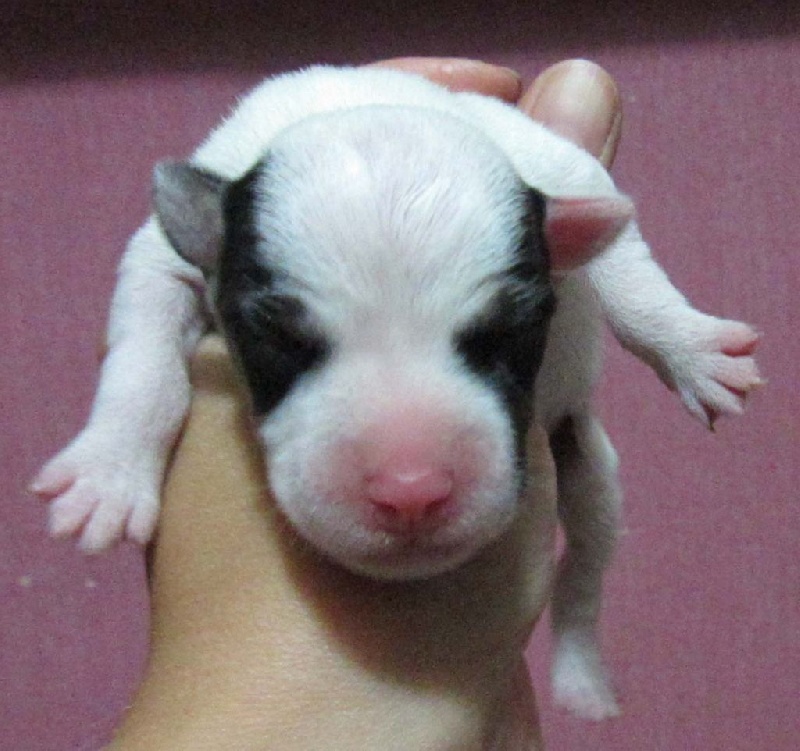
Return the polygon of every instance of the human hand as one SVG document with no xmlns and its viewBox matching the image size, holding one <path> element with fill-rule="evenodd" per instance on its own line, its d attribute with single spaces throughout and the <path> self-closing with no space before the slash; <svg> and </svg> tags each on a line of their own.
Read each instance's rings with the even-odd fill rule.
<svg viewBox="0 0 800 751">
<path fill-rule="evenodd" d="M 286 525 L 265 492 L 261 454 L 250 434 L 244 398 L 223 346 L 214 338 L 203 345 L 194 362 L 192 411 L 168 479 L 158 540 L 152 552 L 153 609 L 151 654 L 146 676 L 111 749 L 118 751 L 210 750 L 271 751 L 442 748 L 540 748 L 532 692 L 522 652 L 546 600 L 552 566 L 555 519 L 555 481 L 546 436 L 534 429 L 528 442 L 535 497 L 503 538 L 456 572 L 412 584 L 382 584 L 356 577 L 319 558 Z M 466 61 L 405 59 L 381 64 L 415 70 L 450 86 L 500 96 L 610 162 L 619 132 L 619 111 L 614 86 L 605 74 L 585 63 L 562 64 L 548 70 L 523 94 L 518 78 L 509 71 Z"/>
</svg>

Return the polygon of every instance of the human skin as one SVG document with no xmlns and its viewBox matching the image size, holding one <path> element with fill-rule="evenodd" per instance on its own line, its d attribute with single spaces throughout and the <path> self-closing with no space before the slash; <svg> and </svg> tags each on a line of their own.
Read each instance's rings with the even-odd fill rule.
<svg viewBox="0 0 800 751">
<path fill-rule="evenodd" d="M 401 584 L 376 582 L 352 575 L 317 555 L 289 529 L 266 489 L 262 454 L 255 441 L 247 414 L 247 400 L 221 341 L 213 336 L 203 343 L 193 362 L 193 406 L 166 482 L 158 536 L 151 551 L 152 611 L 151 651 L 144 679 L 110 749 L 114 751 L 268 751 L 411 751 L 532 750 L 541 748 L 533 692 L 522 653 L 549 594 L 554 555 L 555 477 L 546 437 L 537 429 L 531 430 L 528 453 L 533 484 L 518 519 L 502 538 L 456 572 L 424 581 Z M 452 88 L 475 90 L 517 103 L 527 113 L 611 163 L 619 134 L 619 103 L 613 81 L 597 67 L 585 62 L 564 62 L 545 71 L 526 91 L 514 72 L 470 61 L 404 58 L 379 64 L 420 72 Z"/>
</svg>

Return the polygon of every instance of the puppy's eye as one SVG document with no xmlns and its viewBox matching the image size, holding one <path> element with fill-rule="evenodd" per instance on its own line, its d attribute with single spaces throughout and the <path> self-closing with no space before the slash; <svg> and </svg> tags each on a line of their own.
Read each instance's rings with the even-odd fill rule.
<svg viewBox="0 0 800 751">
<path fill-rule="evenodd" d="M 514 290 L 515 294 L 507 293 L 498 296 L 485 315 L 463 330 L 456 336 L 454 344 L 456 351 L 470 369 L 498 385 L 502 384 L 506 387 L 528 389 L 532 384 L 543 354 L 548 322 L 553 309 L 553 301 L 550 296 L 526 294 Z"/>
<path fill-rule="evenodd" d="M 267 414 L 284 398 L 300 379 L 324 361 L 330 349 L 326 339 L 309 322 L 304 305 L 298 299 L 263 295 L 232 305 L 220 311 L 225 332 L 249 386 L 256 414 Z"/>
<path fill-rule="evenodd" d="M 481 372 L 492 370 L 499 366 L 505 358 L 513 344 L 514 334 L 513 330 L 499 321 L 493 321 L 488 323 L 480 324 L 466 330 L 456 337 L 456 349 L 471 368 Z"/>
</svg>

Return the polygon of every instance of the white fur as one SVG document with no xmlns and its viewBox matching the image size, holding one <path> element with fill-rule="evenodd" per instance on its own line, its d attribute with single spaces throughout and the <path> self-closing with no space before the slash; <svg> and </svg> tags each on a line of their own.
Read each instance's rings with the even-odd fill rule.
<svg viewBox="0 0 800 751">
<path fill-rule="evenodd" d="M 519 201 L 509 200 L 520 181 L 496 147 L 450 116 L 432 117 L 430 111 L 381 105 L 316 116 L 291 127 L 274 139 L 270 147 L 270 182 L 277 185 L 258 232 L 269 240 L 269 264 L 302 281 L 302 290 L 286 290 L 303 296 L 337 341 L 354 339 L 362 343 L 373 332 L 381 339 L 395 329 L 385 318 L 413 311 L 425 320 L 414 321 L 414 347 L 425 347 L 425 339 L 437 341 L 479 311 L 494 290 L 485 280 L 503 272 L 520 238 L 497 229 L 517 223 L 523 208 Z"/>
<path fill-rule="evenodd" d="M 487 298 L 492 286 L 474 284 L 501 269 L 515 240 L 492 232 L 496 218 L 519 209 L 504 199 L 514 174 L 551 196 L 610 196 L 616 191 L 607 173 L 594 158 L 498 101 L 471 94 L 453 94 L 412 75 L 385 70 L 316 68 L 271 79 L 252 91 L 194 155 L 193 163 L 229 179 L 239 178 L 272 146 L 291 154 L 279 213 L 265 221 L 276 253 L 291 277 L 315 282 L 301 290 L 322 324 L 344 350 L 315 380 L 302 383 L 260 428 L 270 453 L 273 488 L 288 515 L 319 547 L 348 565 L 377 573 L 374 559 L 392 543 L 338 515 L 339 506 L 318 499 L 345 490 L 347 461 L 336 460 L 348 439 L 393 416 L 397 400 L 362 399 L 383 383 L 388 394 L 413 394 L 414 408 L 427 410 L 426 426 L 439 426 L 462 454 L 483 459 L 483 470 L 465 495 L 466 514 L 435 541 L 429 558 L 399 561 L 382 575 L 419 575 L 457 564 L 502 530 L 513 516 L 519 481 L 510 462 L 511 436 L 498 401 L 442 351 L 440 343 Z M 695 415 L 707 422 L 720 412 L 740 412 L 743 392 L 759 382 L 751 351 L 756 337 L 746 325 L 712 318 L 693 310 L 654 262 L 634 220 L 606 253 L 563 281 L 536 393 L 536 415 L 551 430 L 566 416 L 572 417 L 577 449 L 567 463 L 569 476 L 559 477 L 560 501 L 569 545 L 555 593 L 556 652 L 554 682 L 559 700 L 584 715 L 601 718 L 617 711 L 598 657 L 595 635 L 602 571 L 611 552 L 620 500 L 613 449 L 590 411 L 591 391 L 599 366 L 598 314 L 601 310 L 621 342 L 654 367 Z M 32 487 L 51 498 L 51 528 L 54 534 L 80 533 L 84 550 L 99 551 L 124 535 L 144 543 L 152 534 L 166 459 L 189 406 L 187 359 L 208 322 L 203 275 L 176 255 L 153 218 L 131 238 L 112 306 L 107 357 L 89 422 L 75 440 L 44 468 Z M 395 153 L 406 155 L 389 165 L 367 164 L 346 139 L 356 128 L 366 139 L 397 138 Z M 450 225 L 421 222 L 428 199 L 434 207 L 450 201 Z M 338 212 L 337 194 L 344 173 L 350 200 L 360 196 L 363 212 Z M 408 118 L 415 137 L 401 144 L 402 135 L 384 126 L 392 117 Z M 330 150 L 302 152 L 317 129 L 331 134 Z M 406 282 L 426 276 L 425 304 L 404 305 L 416 293 Z M 304 180 L 289 172 L 304 159 L 313 163 L 317 181 Z M 448 138 L 417 136 L 429 119 L 448 130 Z M 415 225 L 402 223 L 403 201 L 414 206 Z M 316 242 L 292 243 L 300 227 Z"/>
<path fill-rule="evenodd" d="M 350 110 L 315 115 L 280 132 L 270 143 L 269 169 L 258 189 L 264 198 L 256 213 L 266 263 L 275 272 L 274 291 L 303 301 L 315 325 L 334 346 L 331 362 L 312 379 L 304 379 L 264 421 L 260 432 L 269 456 L 270 480 L 278 502 L 306 538 L 347 567 L 389 579 L 428 576 L 458 565 L 505 530 L 513 517 L 520 488 L 512 434 L 503 404 L 458 361 L 452 346 L 454 334 L 468 325 L 495 294 L 521 240 L 523 207 L 519 178 L 501 151 L 481 134 L 450 115 L 409 106 L 367 105 Z M 370 525 L 362 484 L 363 475 L 380 470 L 381 458 L 410 450 L 416 455 L 438 456 L 435 463 L 455 470 L 459 509 L 458 517 L 418 538 L 414 547 Z"/>
</svg>

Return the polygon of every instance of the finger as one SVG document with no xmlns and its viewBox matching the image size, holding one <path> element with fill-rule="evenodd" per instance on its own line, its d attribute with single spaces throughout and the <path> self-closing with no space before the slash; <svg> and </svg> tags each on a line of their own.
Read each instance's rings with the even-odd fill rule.
<svg viewBox="0 0 800 751">
<path fill-rule="evenodd" d="M 522 96 L 519 103 L 520 108 L 533 118 L 592 153 L 607 167 L 613 162 L 621 130 L 622 119 L 621 104 L 617 88 L 609 74 L 596 64 L 583 60 L 569 60 L 557 64 L 545 70 Z"/>
<path fill-rule="evenodd" d="M 405 57 L 376 62 L 367 67 L 386 67 L 419 74 L 454 91 L 469 91 L 496 97 L 511 103 L 516 103 L 521 93 L 521 81 L 518 74 L 510 69 L 473 60 L 458 58 L 439 58 Z"/>
<path fill-rule="evenodd" d="M 194 402 L 165 487 L 159 547 L 155 554 L 151 658 L 146 677 L 113 747 L 117 751 L 139 749 L 259 748 L 280 749 L 320 748 L 320 742 L 304 745 L 304 738 L 326 737 L 326 749 L 389 748 L 398 724 L 413 727 L 420 748 L 440 747 L 445 726 L 462 739 L 486 733 L 497 721 L 500 699 L 512 709 L 506 718 L 508 730 L 520 730 L 524 719 L 527 749 L 533 707 L 515 682 L 511 702 L 507 677 L 519 662 L 528 633 L 548 599 L 554 562 L 556 517 L 555 474 L 545 431 L 534 429 L 530 433 L 531 497 L 508 532 L 457 571 L 410 585 L 388 586 L 353 576 L 310 551 L 293 533 L 266 492 L 262 453 L 253 436 L 241 383 L 220 339 L 206 339 L 193 362 Z M 314 717 L 314 733 L 305 733 L 309 717 Z"/>
</svg>

